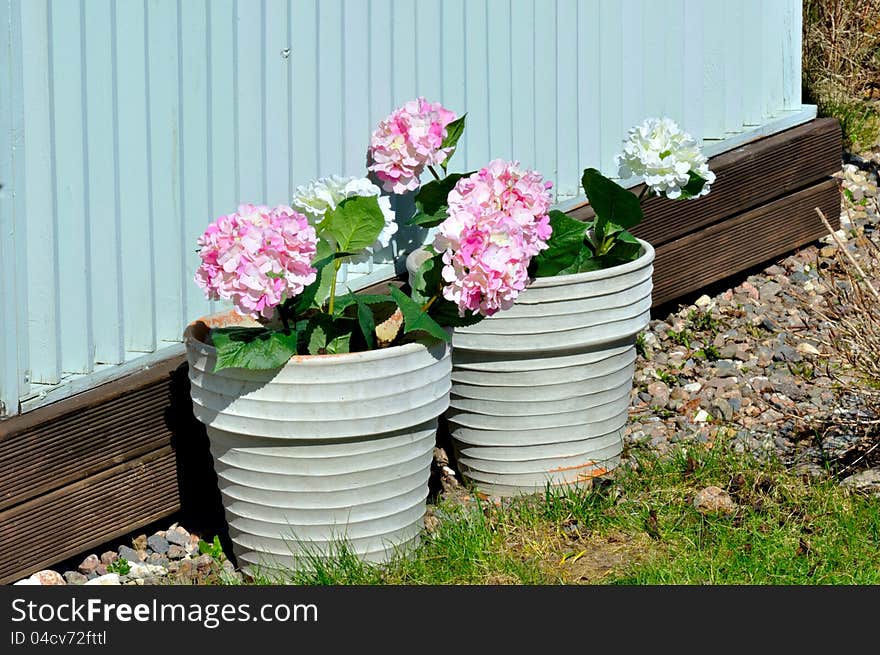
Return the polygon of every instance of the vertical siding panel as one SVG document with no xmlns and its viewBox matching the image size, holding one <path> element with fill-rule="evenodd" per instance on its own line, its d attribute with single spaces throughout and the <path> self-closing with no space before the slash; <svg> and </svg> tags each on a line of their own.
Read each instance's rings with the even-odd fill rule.
<svg viewBox="0 0 880 655">
<path fill-rule="evenodd" d="M 317 3 L 305 0 L 293 0 L 291 16 L 292 52 L 292 70 L 291 95 L 292 99 L 291 128 L 293 136 L 292 173 L 294 185 L 299 185 L 318 175 L 318 156 L 319 144 L 317 130 L 318 120 L 317 72 L 318 58 L 317 25 Z"/>
<path fill-rule="evenodd" d="M 365 103 L 369 97 L 369 33 L 365 28 L 369 23 L 368 5 L 360 0 L 345 0 L 343 16 L 344 20 L 344 30 L 345 56 L 343 72 L 345 77 L 343 86 L 344 102 L 346 109 L 345 122 L 343 126 L 345 147 L 344 160 L 341 172 L 346 174 L 360 177 L 366 174 L 366 154 L 371 132 L 374 127 L 371 123 L 369 111 L 365 111 Z"/>
<path fill-rule="evenodd" d="M 267 189 L 266 202 L 272 206 L 289 203 L 291 194 L 290 183 L 290 155 L 289 151 L 290 137 L 290 108 L 288 103 L 290 56 L 284 57 L 284 50 L 289 48 L 288 31 L 289 20 L 287 0 L 266 0 L 264 64 L 266 76 L 265 99 L 265 139 L 266 157 L 264 163 Z"/>
<path fill-rule="evenodd" d="M 740 36 L 743 42 L 743 109 L 745 125 L 758 125 L 762 122 L 763 104 L 763 83 L 764 51 L 763 36 L 764 10 L 765 4 L 760 0 L 743 0 L 745 28 Z"/>
<path fill-rule="evenodd" d="M 577 94 L 578 100 L 578 185 L 583 169 L 598 166 L 601 158 L 600 145 L 601 134 L 600 115 L 600 105 L 602 94 L 600 90 L 600 44 L 598 14 L 599 0 L 578 0 L 578 40 L 577 44 L 578 78 Z M 579 186 L 578 195 L 584 191 Z"/>
<path fill-rule="evenodd" d="M 683 79 L 684 73 L 682 62 L 685 51 L 684 41 L 686 37 L 684 23 L 686 16 L 684 8 L 684 0 L 666 0 L 661 3 L 651 3 L 658 5 L 663 17 L 663 31 L 665 35 L 665 45 L 660 56 L 664 59 L 663 74 L 661 86 L 663 114 L 682 125 L 684 121 Z"/>
<path fill-rule="evenodd" d="M 783 109 L 799 109 L 801 104 L 802 50 L 802 18 L 803 6 L 801 0 L 787 0 L 785 18 L 783 28 L 784 32 L 783 51 Z"/>
<path fill-rule="evenodd" d="M 392 37 L 391 12 L 392 4 L 391 0 L 370 0 L 368 5 L 369 11 L 369 106 L 371 131 L 394 108 L 392 86 Z"/>
<path fill-rule="evenodd" d="M 183 331 L 182 316 L 183 301 L 180 283 L 183 273 L 181 266 L 183 244 L 179 227 L 181 223 L 180 147 L 178 21 L 176 0 L 148 0 L 149 93 L 152 216 L 154 245 L 157 339 L 164 340 L 179 338 Z"/>
<path fill-rule="evenodd" d="M 5 2 L 0 8 L 0 121 L 1 146 L 0 159 L 0 228 L 0 316 L 3 322 L 0 331 L 0 417 L 18 413 L 20 397 L 28 393 L 27 282 L 24 256 L 26 244 L 24 193 L 24 159 L 26 155 L 24 136 L 24 121 L 22 81 L 22 45 L 20 3 L 15 0 Z"/>
<path fill-rule="evenodd" d="M 536 168 L 535 119 L 535 79 L 534 70 L 535 48 L 533 32 L 534 0 L 511 0 L 511 36 L 512 48 L 511 65 L 513 72 L 511 79 L 512 145 L 512 153 L 525 167 Z"/>
<path fill-rule="evenodd" d="M 488 74 L 488 101 L 489 133 L 488 159 L 503 158 L 509 160 L 517 158 L 512 148 L 512 116 L 511 95 L 512 91 L 511 46 L 511 0 L 489 0 L 487 5 L 488 31 L 487 40 Z"/>
<path fill-rule="evenodd" d="M 531 72 L 534 76 L 534 123 L 533 128 L 535 135 L 535 167 L 545 178 L 554 182 L 554 194 L 556 193 L 555 182 L 557 173 L 556 110 L 557 87 L 554 72 L 556 61 L 556 45 L 555 41 L 556 23 L 556 10 L 555 3 L 544 3 L 536 1 L 534 9 L 534 31 L 535 65 Z"/>
<path fill-rule="evenodd" d="M 52 50 L 51 73 L 53 89 L 53 126 L 55 141 L 55 184 L 58 227 L 58 256 L 61 329 L 61 362 L 63 371 L 85 373 L 93 369 L 94 352 L 91 334 L 90 282 L 89 273 L 89 230 L 85 189 L 88 182 L 84 147 L 85 103 L 82 72 L 81 7 L 79 2 L 54 2 L 51 6 L 51 28 Z"/>
<path fill-rule="evenodd" d="M 727 91 L 726 69 L 725 65 L 726 49 L 725 34 L 730 30 L 725 21 L 725 4 L 731 5 L 736 3 L 724 3 L 720 0 L 704 0 L 702 18 L 704 39 L 703 98 L 703 120 L 704 138 L 722 139 L 725 131 L 725 114 Z"/>
<path fill-rule="evenodd" d="M 578 185 L 581 175 L 578 165 L 578 136 L 579 132 L 577 95 L 578 69 L 577 50 L 579 37 L 577 32 L 578 26 L 577 0 L 559 0 L 557 18 L 556 60 L 557 72 L 557 173 L 555 185 L 557 198 L 572 198 L 578 194 Z"/>
<path fill-rule="evenodd" d="M 740 2 L 727 2 L 723 3 L 725 87 L 724 128 L 727 133 L 733 133 L 741 131 L 744 120 L 743 113 L 743 59 L 744 5 Z"/>
<path fill-rule="evenodd" d="M 263 50 L 265 43 L 262 37 L 262 2 L 236 0 L 235 58 L 237 88 L 235 98 L 237 113 L 237 153 L 239 197 L 242 202 L 262 203 L 266 201 L 265 196 L 263 159 L 263 145 L 264 133 L 262 104 L 265 100 L 263 96 Z"/>
<path fill-rule="evenodd" d="M 118 253 L 119 226 L 116 211 L 116 161 L 113 129 L 113 65 L 111 0 L 90 0 L 84 3 L 85 14 L 86 98 L 88 125 L 88 177 L 89 219 L 91 225 L 90 258 L 92 265 L 92 316 L 94 328 L 95 358 L 98 363 L 115 364 L 125 360 L 123 326 L 119 318 L 122 311 L 122 294 Z"/>
<path fill-rule="evenodd" d="M 236 158 L 236 128 L 234 108 L 234 51 L 232 47 L 235 31 L 235 17 L 233 0 L 207 0 L 207 11 L 209 15 L 209 55 L 210 59 L 208 111 L 207 115 L 209 130 L 210 165 L 209 183 L 211 187 L 209 216 L 205 216 L 205 224 L 221 215 L 234 211 L 240 199 L 237 186 Z"/>
<path fill-rule="evenodd" d="M 703 77 L 704 73 L 703 10 L 704 5 L 702 0 L 685 0 L 684 7 L 684 23 L 685 29 L 682 60 L 679 65 L 683 70 L 682 92 L 683 114 L 684 129 L 690 133 L 699 143 L 704 137 L 703 123 L 704 119 Z"/>
<path fill-rule="evenodd" d="M 621 6 L 617 3 L 600 2 L 599 13 L 600 37 L 600 66 L 601 114 L 599 119 L 601 127 L 600 159 L 595 166 L 608 175 L 617 174 L 614 160 L 625 131 L 622 116 L 624 72 L 620 56 L 623 37 L 623 18 Z"/>
<path fill-rule="evenodd" d="M 145 35 L 145 4 L 120 0 L 115 3 L 116 28 L 115 77 L 116 88 L 117 136 L 119 169 L 117 199 L 121 224 L 122 275 L 124 308 L 123 312 L 127 350 L 150 352 L 156 348 L 153 261 L 153 243 L 150 212 L 151 197 L 149 180 L 148 105 L 146 68 L 147 46 Z"/>
<path fill-rule="evenodd" d="M 670 10 L 666 2 L 641 2 L 641 11 L 643 38 L 643 53 L 647 53 L 643 62 L 643 95 L 644 117 L 660 117 L 666 115 L 672 117 L 667 108 L 668 88 L 668 70 L 665 56 L 667 33 L 664 24 L 666 17 Z"/>
<path fill-rule="evenodd" d="M 442 102 L 443 73 L 441 56 L 443 0 L 416 0 L 415 9 L 415 17 L 418 27 L 417 36 L 418 42 L 416 76 L 416 95 L 423 96 L 430 102 Z"/>
<path fill-rule="evenodd" d="M 206 115 L 208 104 L 208 63 L 207 0 L 184 0 L 180 5 L 180 66 L 181 124 L 180 138 L 181 168 L 180 186 L 182 190 L 180 216 L 181 262 L 182 276 L 178 283 L 183 300 L 182 323 L 186 323 L 210 311 L 210 304 L 192 279 L 200 260 L 195 252 L 197 239 L 212 218 L 210 214 L 208 145 L 209 127 Z"/>
<path fill-rule="evenodd" d="M 464 0 L 442 0 L 442 38 L 440 58 L 442 67 L 442 96 L 444 105 L 460 115 L 468 112 L 466 88 L 466 66 L 463 40 L 465 20 L 464 15 Z M 450 166 L 450 170 L 467 171 L 465 163 L 467 159 L 467 136 L 460 141 L 458 149 Z M 467 114 L 465 135 L 473 130 L 472 115 Z"/>
<path fill-rule="evenodd" d="M 617 166 L 613 164 L 613 157 L 620 152 L 621 146 L 628 129 L 644 119 L 644 71 L 643 64 L 645 53 L 643 32 L 644 28 L 643 23 L 639 18 L 644 2 L 640 0 L 625 0 L 621 5 L 621 30 L 623 37 L 618 47 L 622 64 L 622 73 L 623 77 L 621 93 L 621 130 L 616 136 L 616 142 L 612 156 L 612 167 L 609 172 L 617 176 Z"/>
<path fill-rule="evenodd" d="M 58 324 L 58 314 L 56 238 L 56 224 L 54 211 L 53 148 L 51 132 L 49 69 L 48 1 L 24 2 L 21 6 L 22 33 L 28 36 L 22 40 L 24 131 L 24 140 L 27 145 L 23 194 L 27 199 L 27 213 L 34 218 L 29 225 L 26 253 L 28 269 L 43 272 L 30 278 L 28 288 L 28 316 L 27 331 L 30 343 L 31 381 L 39 383 L 56 384 L 60 378 L 60 360 Z M 7 117 L 11 113 L 3 110 L 2 114 Z"/>
<path fill-rule="evenodd" d="M 344 115 L 342 82 L 343 78 L 343 28 L 342 5 L 340 0 L 324 0 L 319 4 L 318 23 L 319 55 L 318 60 L 318 100 L 319 106 L 318 132 L 319 138 L 318 147 L 319 171 L 322 176 L 342 174 L 344 143 L 343 139 Z"/>
<path fill-rule="evenodd" d="M 784 0 L 776 0 L 775 2 L 765 3 L 763 7 L 765 19 L 763 23 L 764 52 L 763 63 L 764 78 L 763 99 L 763 119 L 773 118 L 783 107 L 783 64 L 784 18 L 785 4 Z"/>
<path fill-rule="evenodd" d="M 463 36 L 466 67 L 466 99 L 469 125 L 463 138 L 467 141 L 466 162 L 467 170 L 475 170 L 488 163 L 491 157 L 489 140 L 490 120 L 488 60 L 488 46 L 487 42 L 488 22 L 486 0 L 469 0 L 465 5 L 465 27 Z"/>
<path fill-rule="evenodd" d="M 415 17 L 415 6 L 412 0 L 393 0 L 390 13 L 392 24 L 391 66 L 393 103 L 395 108 L 416 97 L 416 70 L 417 48 L 416 38 L 417 28 Z M 322 3 L 322 14 L 324 9 Z"/>
</svg>

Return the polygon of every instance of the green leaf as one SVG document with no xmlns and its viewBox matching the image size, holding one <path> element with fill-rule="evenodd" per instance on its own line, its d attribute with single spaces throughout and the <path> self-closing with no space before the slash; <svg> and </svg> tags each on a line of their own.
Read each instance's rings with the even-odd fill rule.
<svg viewBox="0 0 880 655">
<path fill-rule="evenodd" d="M 625 229 L 629 229 L 639 223 L 643 217 L 642 209 L 636 196 L 613 181 L 602 175 L 597 169 L 589 168 L 583 172 L 582 184 L 588 199 L 597 216 L 596 225 L 597 238 L 601 240 L 605 235 L 605 223 L 614 223 Z"/>
<path fill-rule="evenodd" d="M 403 314 L 404 320 L 404 334 L 420 331 L 442 340 L 451 341 L 451 335 L 423 310 L 421 305 L 410 298 L 396 287 L 391 287 L 391 294 Z"/>
<path fill-rule="evenodd" d="M 319 233 L 331 236 L 336 243 L 336 250 L 342 252 L 355 253 L 375 243 L 385 224 L 385 220 L 377 198 L 373 196 L 354 196 L 345 199 L 334 209 L 327 212 L 319 225 Z"/>
<path fill-rule="evenodd" d="M 335 253 L 333 245 L 322 238 L 317 241 L 316 254 L 311 265 L 317 269 L 317 274 L 315 282 L 305 288 L 302 293 L 293 299 L 295 316 L 299 316 L 312 307 L 320 307 L 329 295 L 335 259 L 348 253 Z"/>
<path fill-rule="evenodd" d="M 280 330 L 252 327 L 232 327 L 211 329 L 210 336 L 217 353 L 214 372 L 227 368 L 242 368 L 254 370 L 268 370 L 280 368 L 297 352 L 297 331 L 286 333 Z"/>
<path fill-rule="evenodd" d="M 408 222 L 408 224 L 429 228 L 440 224 L 447 217 L 448 195 L 459 179 L 470 175 L 473 173 L 452 173 L 439 180 L 432 180 L 421 186 L 415 197 L 417 212 Z"/>
<path fill-rule="evenodd" d="M 681 190 L 681 194 L 680 198 L 687 199 L 695 197 L 699 195 L 707 181 L 693 171 L 689 171 L 689 181 Z"/>
<path fill-rule="evenodd" d="M 305 330 L 305 337 L 308 353 L 312 355 L 345 353 L 350 352 L 350 342 L 355 322 L 347 319 L 335 320 L 327 314 L 319 313 L 309 318 Z"/>
<path fill-rule="evenodd" d="M 438 253 L 423 262 L 423 263 L 416 273 L 413 280 L 412 297 L 416 302 L 423 304 L 427 302 L 436 294 L 440 292 L 442 285 L 442 280 L 441 275 L 443 266 L 442 257 L 442 253 Z"/>
<path fill-rule="evenodd" d="M 535 264 L 534 273 L 535 277 L 546 277 L 556 275 L 575 264 L 582 250 L 586 248 L 584 241 L 588 227 L 585 223 L 575 220 L 559 210 L 551 210 L 549 215 L 552 232 L 547 249 L 540 252 L 533 260 Z"/>
<path fill-rule="evenodd" d="M 464 132 L 465 126 L 465 121 L 467 114 L 465 113 L 459 118 L 453 121 L 447 125 L 447 134 L 441 144 L 441 148 L 451 147 L 453 149 L 441 164 L 444 172 L 447 170 L 448 163 L 454 154 L 457 147 L 457 143 Z"/>
<path fill-rule="evenodd" d="M 374 316 L 369 305 L 357 296 L 354 296 L 357 307 L 357 313 L 358 323 L 368 348 L 372 350 L 376 347 L 376 338 L 375 331 L 376 325 Z"/>
<path fill-rule="evenodd" d="M 464 327 L 476 324 L 485 318 L 483 315 L 467 310 L 464 316 L 459 316 L 458 307 L 456 304 L 444 298 L 438 298 L 429 309 L 428 314 L 432 318 L 440 325 L 451 327 Z"/>
</svg>

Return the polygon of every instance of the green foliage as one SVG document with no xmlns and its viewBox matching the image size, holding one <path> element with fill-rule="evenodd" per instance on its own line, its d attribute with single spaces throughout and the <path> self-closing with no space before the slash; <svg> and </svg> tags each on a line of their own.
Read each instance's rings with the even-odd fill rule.
<svg viewBox="0 0 880 655">
<path fill-rule="evenodd" d="M 682 330 L 678 331 L 668 330 L 666 335 L 672 342 L 690 349 L 690 340 L 693 336 L 690 330 L 684 327 Z"/>
<path fill-rule="evenodd" d="M 695 331 L 702 331 L 711 333 L 713 336 L 717 335 L 720 329 L 720 324 L 713 316 L 710 310 L 704 311 L 700 309 L 695 309 L 688 312 L 687 321 L 690 328 Z"/>
<path fill-rule="evenodd" d="M 720 353 L 717 348 L 713 345 L 708 345 L 703 348 L 695 352 L 694 356 L 701 359 L 704 359 L 711 362 L 716 361 L 720 358 Z"/>
<path fill-rule="evenodd" d="M 447 125 L 447 135 L 441 143 L 441 148 L 447 148 L 451 146 L 452 150 L 448 155 L 441 165 L 445 173 L 449 162 L 457 148 L 457 144 L 464 132 L 467 113 L 460 117 Z"/>
<path fill-rule="evenodd" d="M 335 209 L 328 210 L 319 226 L 320 235 L 332 238 L 336 245 L 336 250 L 340 252 L 356 252 L 374 244 L 385 224 L 385 220 L 377 198 L 372 196 L 352 196 L 339 203 Z"/>
<path fill-rule="evenodd" d="M 645 332 L 640 332 L 636 337 L 636 346 L 637 354 L 644 359 L 648 359 L 647 354 L 646 347 Z"/>
<path fill-rule="evenodd" d="M 211 329 L 211 340 L 217 352 L 214 372 L 227 368 L 245 368 L 255 370 L 269 370 L 281 367 L 296 353 L 299 335 L 297 330 L 285 331 L 259 327 L 230 327 Z"/>
<path fill-rule="evenodd" d="M 396 287 L 391 287 L 391 295 L 401 310 L 404 318 L 403 334 L 418 333 L 423 333 L 440 340 L 451 341 L 451 334 L 433 319 L 420 304 L 412 299 Z"/>
<path fill-rule="evenodd" d="M 606 226 L 610 224 L 622 229 L 632 228 L 642 220 L 643 214 L 638 198 L 629 191 L 603 175 L 596 168 L 589 168 L 584 170 L 582 178 L 582 185 L 589 201 L 596 214 L 596 225 L 597 239 L 602 240 L 607 230 Z"/>
<path fill-rule="evenodd" d="M 128 575 L 131 569 L 130 563 L 124 558 L 119 557 L 108 565 L 107 566 L 107 573 L 115 573 L 119 575 Z"/>
<path fill-rule="evenodd" d="M 681 199 L 688 199 L 697 197 L 702 191 L 706 183 L 706 180 L 691 170 L 689 173 L 689 180 L 687 184 L 681 188 Z"/>
<path fill-rule="evenodd" d="M 532 261 L 533 273 L 535 277 L 545 277 L 574 272 L 579 268 L 579 258 L 585 250 L 585 240 L 587 229 L 587 224 L 569 217 L 564 213 L 557 210 L 550 210 L 549 216 L 552 235 L 548 243 L 548 248 L 540 252 Z"/>
<path fill-rule="evenodd" d="M 470 175 L 473 173 L 452 173 L 439 180 L 432 180 L 422 185 L 415 195 L 416 214 L 407 222 L 411 225 L 416 225 L 427 228 L 434 227 L 438 225 L 446 219 L 448 203 L 447 197 L 459 179 Z"/>
<path fill-rule="evenodd" d="M 436 253 L 424 261 L 416 273 L 413 277 L 412 292 L 412 297 L 414 301 L 424 304 L 430 301 L 433 296 L 442 285 L 442 280 L 441 275 L 443 266 L 441 253 Z M 432 249 L 427 252 L 433 252 Z"/>
<path fill-rule="evenodd" d="M 200 554 L 208 554 L 215 560 L 219 561 L 225 558 L 219 536 L 215 535 L 212 542 L 210 543 L 200 539 L 198 545 Z"/>
</svg>

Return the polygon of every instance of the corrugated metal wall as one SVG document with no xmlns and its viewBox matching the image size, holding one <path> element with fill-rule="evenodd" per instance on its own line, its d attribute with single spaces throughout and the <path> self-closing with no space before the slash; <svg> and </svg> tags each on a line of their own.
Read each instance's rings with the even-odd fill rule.
<svg viewBox="0 0 880 655">
<path fill-rule="evenodd" d="M 580 170 L 591 164 L 613 172 L 612 159 L 627 128 L 647 115 L 667 114 L 705 139 L 723 139 L 800 107 L 800 0 L 0 0 L 2 27 L 0 206 L 2 291 L 0 332 L 0 401 L 14 414 L 18 399 L 73 374 L 83 374 L 123 362 L 178 340 L 187 322 L 211 309 L 191 280 L 196 266 L 195 239 L 209 220 L 243 202 L 286 203 L 295 186 L 321 174 L 362 174 L 370 131 L 392 108 L 420 94 L 469 115 L 468 129 L 454 168 L 476 168 L 494 157 L 516 158 L 553 180 L 560 200 L 577 196 Z M 372 279 L 390 273 L 388 263 L 421 235 L 403 231 L 398 246 L 380 257 Z"/>
</svg>

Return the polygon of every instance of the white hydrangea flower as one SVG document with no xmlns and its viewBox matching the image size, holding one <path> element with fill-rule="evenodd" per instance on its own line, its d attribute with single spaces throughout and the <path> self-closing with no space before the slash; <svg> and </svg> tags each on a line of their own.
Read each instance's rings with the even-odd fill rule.
<svg viewBox="0 0 880 655">
<path fill-rule="evenodd" d="M 642 177 L 650 189 L 659 195 L 665 194 L 670 200 L 682 196 L 682 188 L 687 185 L 691 172 L 704 179 L 705 183 L 701 191 L 692 197 L 699 197 L 709 193 L 711 184 L 715 181 L 715 174 L 709 169 L 707 160 L 694 139 L 669 118 L 648 118 L 642 123 L 629 130 L 623 151 L 614 159 L 619 168 L 619 176 L 623 179 L 636 175 Z"/>
<path fill-rule="evenodd" d="M 389 197 L 381 195 L 381 189 L 366 178 L 333 176 L 315 179 L 305 185 L 297 186 L 291 205 L 302 211 L 315 225 L 323 218 L 327 211 L 333 210 L 344 199 L 355 196 L 373 196 L 377 198 L 385 220 L 385 224 L 376 241 L 362 252 L 347 258 L 351 263 L 360 263 L 368 261 L 376 250 L 388 247 L 392 237 L 396 233 L 398 228 Z"/>
</svg>

